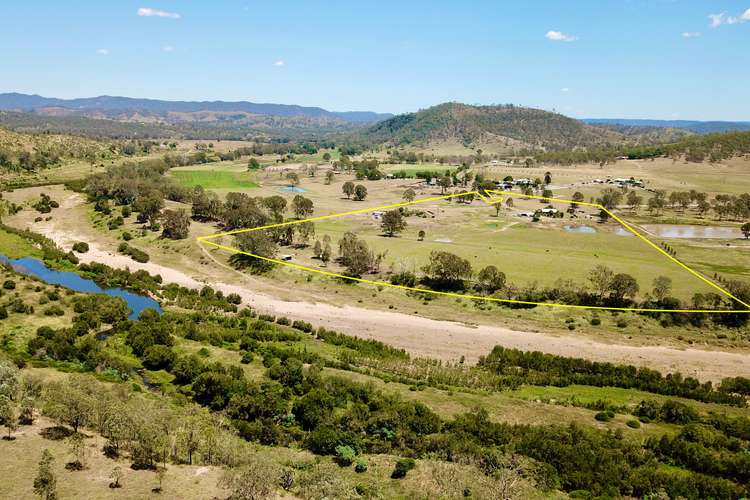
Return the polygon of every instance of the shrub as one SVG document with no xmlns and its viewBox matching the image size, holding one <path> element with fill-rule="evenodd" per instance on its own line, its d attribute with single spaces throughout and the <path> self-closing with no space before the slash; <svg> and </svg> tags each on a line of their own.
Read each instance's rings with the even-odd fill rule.
<svg viewBox="0 0 750 500">
<path fill-rule="evenodd" d="M 12 290 L 16 288 L 16 284 L 15 281 L 11 280 L 6 280 L 3 284 L 3 288 L 7 290 Z"/>
<path fill-rule="evenodd" d="M 617 320 L 616 325 L 619 328 L 623 328 L 627 327 L 628 323 L 624 318 L 621 318 Z"/>
<path fill-rule="evenodd" d="M 230 293 L 227 297 L 227 301 L 228 303 L 237 305 L 241 304 L 242 300 L 239 294 L 234 293 Z"/>
<path fill-rule="evenodd" d="M 302 331 L 306 333 L 309 333 L 313 331 L 313 327 L 310 323 L 300 320 L 295 320 L 292 325 L 292 327 L 298 330 Z"/>
<path fill-rule="evenodd" d="M 119 252 L 129 256 L 137 262 L 141 263 L 145 263 L 149 261 L 149 255 L 145 252 L 141 250 L 131 246 L 124 242 L 119 244 L 118 249 Z"/>
<path fill-rule="evenodd" d="M 73 251 L 80 253 L 85 253 L 89 251 L 89 245 L 85 242 L 77 242 L 72 247 Z"/>
<path fill-rule="evenodd" d="M 360 473 L 366 472 L 368 469 L 368 464 L 367 460 L 363 458 L 359 458 L 356 462 L 355 468 L 355 472 Z"/>
<path fill-rule="evenodd" d="M 280 325 L 287 326 L 288 326 L 291 324 L 290 320 L 286 317 L 279 317 L 276 319 L 276 323 Z"/>
<path fill-rule="evenodd" d="M 610 421 L 612 418 L 608 412 L 597 412 L 594 417 L 597 421 L 606 422 Z"/>
<path fill-rule="evenodd" d="M 356 457 L 356 452 L 351 446 L 345 445 L 340 445 L 335 448 L 336 452 L 336 460 L 339 465 L 343 467 L 347 467 L 351 465 Z"/>
<path fill-rule="evenodd" d="M 601 319 L 598 317 L 594 317 L 590 320 L 590 324 L 593 326 L 599 326 L 601 323 Z"/>
<path fill-rule="evenodd" d="M 640 422 L 638 420 L 632 419 L 633 420 L 628 420 L 626 423 L 627 426 L 631 428 L 636 429 L 640 428 L 641 426 Z"/>
<path fill-rule="evenodd" d="M 107 225 L 109 230 L 113 230 L 118 228 L 124 224 L 124 220 L 121 216 L 117 216 L 117 217 L 109 221 Z"/>
<path fill-rule="evenodd" d="M 131 233 L 127 232 L 123 232 L 122 236 L 123 240 L 128 241 L 132 240 L 133 237 L 132 237 Z"/>
<path fill-rule="evenodd" d="M 399 479 L 404 478 L 409 471 L 414 469 L 416 465 L 414 459 L 408 458 L 402 458 L 397 461 L 394 469 L 391 475 L 391 479 Z"/>
<path fill-rule="evenodd" d="M 44 310 L 44 315 L 49 316 L 63 316 L 64 314 L 64 310 L 58 306 L 54 305 Z"/>
<path fill-rule="evenodd" d="M 156 344 L 149 347 L 145 350 L 143 357 L 143 365 L 147 368 L 153 370 L 166 369 L 170 369 L 174 363 L 176 356 L 173 350 L 169 346 Z"/>
<path fill-rule="evenodd" d="M 242 355 L 241 362 L 243 364 L 247 364 L 251 363 L 254 359 L 254 355 L 250 352 L 246 352 Z"/>
<path fill-rule="evenodd" d="M 8 317 L 8 313 L 6 307 L 2 306 L 4 307 L 0 307 L 0 320 L 7 319 Z"/>
<path fill-rule="evenodd" d="M 391 284 L 400 286 L 413 287 L 417 284 L 417 277 L 414 272 L 405 271 L 400 273 L 392 275 L 390 279 Z"/>
</svg>

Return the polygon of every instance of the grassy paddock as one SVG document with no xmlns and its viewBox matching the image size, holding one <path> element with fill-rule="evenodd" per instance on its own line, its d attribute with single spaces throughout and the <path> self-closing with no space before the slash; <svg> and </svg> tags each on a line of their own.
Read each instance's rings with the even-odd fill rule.
<svg viewBox="0 0 750 500">
<path fill-rule="evenodd" d="M 172 176 L 181 184 L 188 187 L 202 186 L 207 189 L 244 189 L 257 187 L 254 174 L 247 172 L 239 172 L 219 170 L 181 170 L 172 172 Z"/>
</svg>

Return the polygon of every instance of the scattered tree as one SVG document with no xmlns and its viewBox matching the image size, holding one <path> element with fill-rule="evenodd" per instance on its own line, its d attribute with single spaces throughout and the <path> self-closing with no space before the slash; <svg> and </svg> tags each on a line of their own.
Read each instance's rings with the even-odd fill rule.
<svg viewBox="0 0 750 500">
<path fill-rule="evenodd" d="M 33 484 L 35 494 L 44 500 L 57 500 L 56 483 L 56 478 L 53 469 L 54 460 L 48 449 L 44 449 Z"/>
<path fill-rule="evenodd" d="M 403 231 L 407 225 L 405 218 L 399 209 L 395 209 L 388 211 L 382 215 L 381 222 L 381 227 L 385 234 L 392 237 L 392 236 Z"/>
<path fill-rule="evenodd" d="M 122 487 L 121 481 L 123 477 L 123 473 L 120 466 L 115 466 L 109 476 L 112 481 L 109 485 L 109 487 L 114 489 Z"/>
<path fill-rule="evenodd" d="M 298 186 L 300 182 L 299 175 L 295 172 L 291 172 L 287 173 L 286 178 L 290 186 L 294 187 Z"/>
<path fill-rule="evenodd" d="M 661 302 L 668 297 L 671 292 L 672 288 L 672 281 L 670 277 L 660 276 L 655 278 L 653 282 L 653 287 L 652 294 L 657 302 Z"/>
<path fill-rule="evenodd" d="M 643 198 L 634 191 L 630 190 L 627 196 L 626 202 L 629 207 L 632 211 L 636 211 L 638 207 L 642 204 Z"/>
<path fill-rule="evenodd" d="M 355 187 L 354 194 L 356 200 L 358 201 L 362 201 L 366 198 L 367 194 L 367 188 L 363 185 L 360 184 Z"/>
<path fill-rule="evenodd" d="M 491 294 L 505 287 L 506 279 L 505 274 L 499 271 L 496 266 L 490 265 L 480 271 L 477 277 L 477 287 L 481 293 Z"/>
<path fill-rule="evenodd" d="M 429 258 L 429 264 L 425 265 L 422 269 L 432 283 L 434 287 L 441 289 L 462 289 L 464 286 L 464 280 L 469 279 L 472 274 L 472 269 L 469 261 L 449 252 L 441 251 L 432 251 Z"/>
<path fill-rule="evenodd" d="M 348 200 L 355 192 L 355 184 L 351 181 L 347 181 L 343 184 L 342 189 L 343 193 L 347 196 Z"/>
<path fill-rule="evenodd" d="M 292 202 L 292 210 L 295 215 L 296 219 L 302 219 L 310 217 L 314 211 L 313 201 L 301 195 L 296 195 Z"/>
</svg>

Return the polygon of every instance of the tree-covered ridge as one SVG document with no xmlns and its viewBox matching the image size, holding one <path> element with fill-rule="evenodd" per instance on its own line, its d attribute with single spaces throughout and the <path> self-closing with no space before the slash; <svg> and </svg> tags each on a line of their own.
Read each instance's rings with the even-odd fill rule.
<svg viewBox="0 0 750 500">
<path fill-rule="evenodd" d="M 8 112 L 0 111 L 0 125 L 21 132 L 69 134 L 92 138 L 129 139 L 152 139 L 165 138 L 188 139 L 286 141 L 315 141 L 356 130 L 364 125 L 330 117 L 282 116 L 240 113 L 197 112 L 193 113 L 173 113 L 170 120 L 159 117 L 145 117 L 135 112 L 122 112 L 118 114 L 96 114 L 89 116 Z"/>
<path fill-rule="evenodd" d="M 488 106 L 474 106 L 458 103 L 444 103 L 418 112 L 400 115 L 376 124 L 360 134 L 360 139 L 369 144 L 388 143 L 395 145 L 415 144 L 454 139 L 468 145 L 505 138 L 513 139 L 529 146 L 556 149 L 607 143 L 623 138 L 620 134 L 589 126 L 563 115 L 541 110 L 510 105 Z"/>
<path fill-rule="evenodd" d="M 69 135 L 45 132 L 23 133 L 0 128 L 0 172 L 34 172 L 47 168 L 61 165 L 65 161 L 77 160 L 88 162 L 92 164 L 121 156 L 134 156 L 147 153 L 157 144 L 151 141 L 130 140 L 116 141 L 97 140 Z"/>
<path fill-rule="evenodd" d="M 538 162 L 568 165 L 589 162 L 609 162 L 621 157 L 625 157 L 629 159 L 646 159 L 664 157 L 679 159 L 697 163 L 708 161 L 712 163 L 744 155 L 750 154 L 750 131 L 730 132 L 702 135 L 690 135 L 672 143 L 656 145 L 620 145 L 596 148 L 540 152 L 527 151 L 528 155 L 533 155 Z"/>
</svg>

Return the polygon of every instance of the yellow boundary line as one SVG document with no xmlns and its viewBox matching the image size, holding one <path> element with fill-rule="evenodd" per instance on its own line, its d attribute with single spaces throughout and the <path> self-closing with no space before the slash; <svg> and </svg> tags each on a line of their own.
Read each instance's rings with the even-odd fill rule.
<svg viewBox="0 0 750 500">
<path fill-rule="evenodd" d="M 494 196 L 488 198 L 478 191 L 474 191 L 429 198 L 408 202 L 403 202 L 377 207 L 371 207 L 347 212 L 291 221 L 252 228 L 240 229 L 196 238 L 199 243 L 204 243 L 225 250 L 301 270 L 335 278 L 415 292 L 512 304 L 588 310 L 679 313 L 750 313 L 750 305 L 739 299 L 723 288 L 669 254 L 600 204 L 582 202 L 502 191 L 485 190 L 486 193 L 563 203 L 573 203 L 602 210 L 636 236 L 663 255 L 707 284 L 748 309 L 744 310 L 714 310 L 637 308 L 593 306 L 525 301 L 430 290 L 393 284 L 386 282 L 353 277 L 325 270 L 312 268 L 298 264 L 257 255 L 211 241 L 213 239 L 242 233 L 317 221 L 380 210 L 392 209 L 426 202 L 443 200 L 468 195 L 475 195 L 489 205 L 501 203 L 503 199 L 495 200 Z"/>
</svg>

